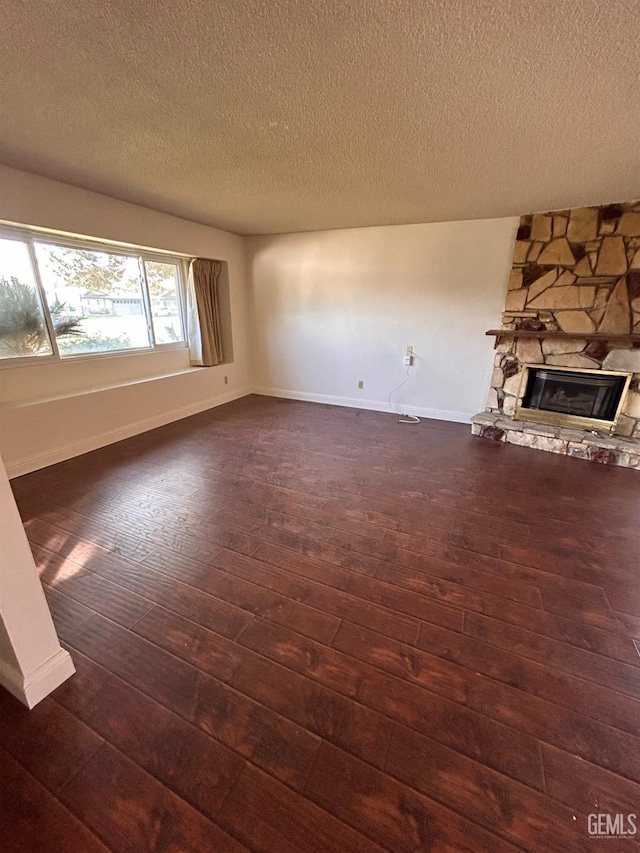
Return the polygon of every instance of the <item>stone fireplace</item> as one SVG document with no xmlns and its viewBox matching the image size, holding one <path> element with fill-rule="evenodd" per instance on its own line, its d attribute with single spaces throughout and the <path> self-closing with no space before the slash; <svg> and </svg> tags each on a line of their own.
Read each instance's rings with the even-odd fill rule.
<svg viewBox="0 0 640 853">
<path fill-rule="evenodd" d="M 496 353 L 486 409 L 471 420 L 473 433 L 484 437 L 586 459 L 640 469 L 640 201 L 621 204 L 540 213 L 522 217 L 515 242 L 512 268 L 500 327 L 486 333 L 495 338 Z"/>
</svg>

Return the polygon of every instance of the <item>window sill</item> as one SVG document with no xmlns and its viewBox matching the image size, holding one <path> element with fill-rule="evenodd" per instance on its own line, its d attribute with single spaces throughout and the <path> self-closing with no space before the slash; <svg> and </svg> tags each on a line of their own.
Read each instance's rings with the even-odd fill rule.
<svg viewBox="0 0 640 853">
<path fill-rule="evenodd" d="M 188 348 L 186 342 L 170 343 L 152 347 L 132 348 L 124 350 L 75 354 L 59 357 L 53 354 L 27 357 L 4 359 L 0 360 L 0 370 L 9 369 L 30 368 L 42 365 L 69 364 L 81 362 L 101 361 L 105 359 L 144 355 Z"/>
</svg>

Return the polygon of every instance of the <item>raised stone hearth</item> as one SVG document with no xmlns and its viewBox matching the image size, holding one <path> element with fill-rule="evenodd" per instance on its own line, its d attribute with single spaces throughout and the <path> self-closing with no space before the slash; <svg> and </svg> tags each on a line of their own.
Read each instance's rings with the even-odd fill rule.
<svg viewBox="0 0 640 853">
<path fill-rule="evenodd" d="M 509 417 L 497 413 L 485 412 L 472 417 L 472 434 L 497 441 L 504 442 L 574 457 L 604 464 L 612 464 L 640 470 L 640 443 L 631 439 L 627 439 L 617 436 L 597 436 L 585 431 L 555 427 L 515 420 Z"/>
<path fill-rule="evenodd" d="M 587 459 L 639 468 L 637 462 L 640 451 L 640 343 L 632 337 L 640 333 L 640 201 L 599 207 L 577 208 L 523 216 L 519 222 L 501 327 L 505 334 L 498 336 L 486 412 L 473 418 L 473 432 L 477 435 Z M 526 364 L 632 373 L 632 378 L 613 437 L 528 423 L 513 419 L 524 368 Z M 525 338 L 508 332 L 538 333 Z"/>
</svg>

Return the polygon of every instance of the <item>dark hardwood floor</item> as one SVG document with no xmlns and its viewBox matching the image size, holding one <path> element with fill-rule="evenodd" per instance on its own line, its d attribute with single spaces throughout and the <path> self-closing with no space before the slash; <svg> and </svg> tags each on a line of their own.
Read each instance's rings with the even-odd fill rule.
<svg viewBox="0 0 640 853">
<path fill-rule="evenodd" d="M 399 425 L 391 415 L 251 397 L 12 481 L 61 640 L 73 655 L 78 673 L 30 713 L 0 690 L 0 849 L 4 851 L 103 851 L 309 853 L 448 851 L 541 851 L 640 850 L 640 839 L 590 839 L 587 815 L 640 813 L 640 597 L 640 474 L 471 437 L 465 426 L 428 421 L 416 426 Z"/>
</svg>

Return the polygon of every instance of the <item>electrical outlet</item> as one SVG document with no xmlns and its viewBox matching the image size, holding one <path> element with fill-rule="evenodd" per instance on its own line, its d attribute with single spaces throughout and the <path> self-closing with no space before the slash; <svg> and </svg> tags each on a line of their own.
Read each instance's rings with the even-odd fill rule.
<svg viewBox="0 0 640 853">
<path fill-rule="evenodd" d="M 413 346 L 407 345 L 406 350 L 406 356 L 412 356 L 413 354 Z"/>
<path fill-rule="evenodd" d="M 224 383 L 225 385 L 228 384 L 228 376 L 224 376 Z"/>
<path fill-rule="evenodd" d="M 359 380 L 358 383 L 358 387 L 359 389 L 363 389 L 364 385 L 364 381 L 363 380 Z"/>
</svg>

